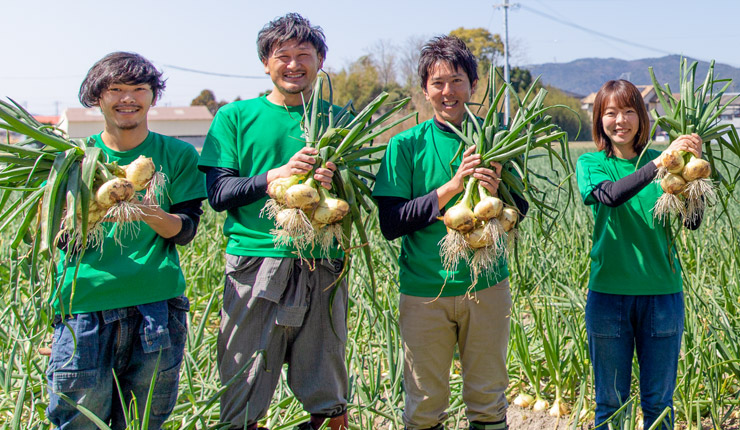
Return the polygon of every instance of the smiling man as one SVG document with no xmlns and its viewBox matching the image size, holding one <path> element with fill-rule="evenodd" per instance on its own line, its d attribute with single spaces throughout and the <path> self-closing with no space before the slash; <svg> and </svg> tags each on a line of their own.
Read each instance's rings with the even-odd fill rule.
<svg viewBox="0 0 740 430">
<path fill-rule="evenodd" d="M 218 363 L 222 384 L 233 381 L 221 398 L 221 421 L 233 429 L 258 429 L 258 422 L 266 415 L 284 363 L 288 364 L 288 384 L 311 418 L 298 428 L 307 430 L 318 429 L 327 420 L 327 429 L 347 429 L 346 411 L 348 383 L 345 361 L 347 286 L 343 281 L 336 289 L 327 288 L 334 284 L 342 268 L 339 249 L 333 249 L 329 259 L 311 255 L 312 261 L 299 260 L 292 245 L 275 245 L 273 236 L 274 222 L 260 213 L 266 202 L 268 184 L 277 179 L 312 172 L 318 151 L 306 147 L 300 126 L 304 101 L 310 98 L 313 84 L 327 52 L 323 31 L 298 14 L 289 14 L 267 24 L 259 33 L 257 42 L 259 57 L 273 83 L 273 90 L 266 96 L 232 103 L 220 109 L 214 119 L 202 152 L 200 166 L 206 173 L 209 203 L 218 211 L 228 211 L 223 231 L 227 237 L 223 307 L 218 343 Z M 316 168 L 314 178 L 328 188 L 331 182 L 334 166 L 330 162 L 327 168 Z M 259 349 L 263 352 L 249 368 L 249 361 Z"/>
<path fill-rule="evenodd" d="M 88 145 L 100 148 L 106 161 L 126 165 L 143 155 L 152 158 L 157 170 L 166 176 L 164 197 L 159 204 L 143 203 L 140 196 L 133 202 L 141 210 L 141 221 L 136 221 L 138 234 L 115 238 L 116 223 L 103 222 L 105 236 L 100 245 L 88 247 L 82 255 L 74 250 L 63 250 L 61 261 L 70 260 L 67 268 L 61 263 L 52 305 L 55 311 L 53 344 L 47 373 L 50 397 L 47 415 L 51 422 L 60 429 L 97 429 L 96 425 L 62 395 L 89 410 L 113 428 L 126 428 L 124 408 L 129 409 L 134 397 L 140 418 L 144 415 L 151 381 L 157 369 L 149 419 L 149 429 L 159 429 L 172 411 L 177 398 L 179 375 L 187 332 L 188 299 L 183 295 L 186 286 L 175 245 L 185 245 L 194 238 L 201 213 L 200 206 L 206 195 L 203 174 L 197 170 L 198 153 L 190 144 L 148 130 L 147 113 L 161 95 L 165 85 L 160 72 L 146 59 L 134 53 L 115 52 L 98 61 L 89 71 L 80 89 L 79 96 L 82 105 L 99 107 L 105 120 L 104 131 L 88 139 Z M 75 282 L 75 266 L 79 261 L 79 270 Z"/>
<path fill-rule="evenodd" d="M 403 419 L 406 430 L 444 430 L 450 393 L 449 382 L 451 364 L 457 345 L 463 377 L 463 397 L 471 430 L 502 430 L 507 428 L 505 391 L 508 384 L 506 361 L 511 301 L 506 260 L 503 256 L 498 259 L 496 268 L 481 276 L 474 286 L 468 264 L 461 264 L 448 272 L 444 268 L 438 245 L 446 233 L 445 225 L 438 219 L 452 206 L 463 189 L 468 177 L 472 176 L 493 195 L 497 195 L 501 165 L 483 166 L 473 147 L 458 155 L 460 140 L 449 125 L 460 126 L 466 115 L 465 104 L 469 102 L 478 79 L 477 62 L 462 40 L 452 36 L 443 36 L 431 40 L 422 48 L 418 68 L 422 89 L 434 112 L 433 118 L 391 138 L 377 175 L 373 194 L 378 201 L 381 232 L 389 240 L 402 238 L 399 262 L 399 323 L 404 349 L 404 375 L 405 405 Z M 516 196 L 519 210 L 523 215 L 529 207 L 524 199 Z"/>
</svg>

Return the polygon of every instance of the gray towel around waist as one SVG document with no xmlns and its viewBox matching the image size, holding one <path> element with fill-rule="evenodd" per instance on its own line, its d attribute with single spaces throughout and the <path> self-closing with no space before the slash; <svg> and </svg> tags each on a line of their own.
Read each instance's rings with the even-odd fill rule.
<svg viewBox="0 0 740 430">
<path fill-rule="evenodd" d="M 293 276 L 294 272 L 294 265 L 300 264 L 300 260 L 288 258 L 277 258 L 265 257 L 259 268 L 253 287 L 253 295 L 270 301 L 278 305 L 276 324 L 284 326 L 297 327 L 301 326 L 308 308 L 308 297 L 309 293 L 307 283 L 303 278 L 302 271 L 297 266 L 295 269 L 299 272 L 299 276 Z"/>
</svg>

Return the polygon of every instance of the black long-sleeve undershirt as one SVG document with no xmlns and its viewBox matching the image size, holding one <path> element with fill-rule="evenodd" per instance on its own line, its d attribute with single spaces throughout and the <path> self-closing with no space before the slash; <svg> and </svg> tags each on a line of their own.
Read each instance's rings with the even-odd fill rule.
<svg viewBox="0 0 740 430">
<path fill-rule="evenodd" d="M 617 207 L 623 204 L 633 197 L 652 181 L 653 181 L 657 173 L 657 166 L 653 162 L 649 162 L 635 172 L 616 181 L 604 181 L 596 185 L 592 192 L 592 196 L 599 202 L 609 207 Z"/>
<path fill-rule="evenodd" d="M 250 204 L 259 200 L 264 197 L 267 191 L 267 173 L 251 177 L 240 177 L 237 169 L 217 167 L 200 167 L 206 174 L 206 181 L 208 200 L 213 209 L 219 212 Z"/>
<path fill-rule="evenodd" d="M 658 169 L 655 163 L 649 162 L 633 173 L 622 178 L 616 181 L 604 181 L 596 185 L 591 194 L 596 201 L 612 208 L 620 206 L 636 195 L 646 186 L 653 181 L 658 171 Z M 692 230 L 696 230 L 700 227 L 703 217 L 703 213 L 694 220 L 684 219 L 683 222 L 685 227 Z"/>
<path fill-rule="evenodd" d="M 411 200 L 399 197 L 391 197 L 381 196 L 375 197 L 379 211 L 378 213 L 380 228 L 383 235 L 388 241 L 409 234 L 433 224 L 441 214 L 439 208 L 438 197 L 435 189 L 429 193 L 425 195 Z"/>
<path fill-rule="evenodd" d="M 185 245 L 191 242 L 195 237 L 201 216 L 203 212 L 201 208 L 201 199 L 195 199 L 173 204 L 170 208 L 170 214 L 178 216 L 182 222 L 182 226 L 179 232 L 175 236 L 168 238 L 164 240 L 180 245 Z"/>
</svg>

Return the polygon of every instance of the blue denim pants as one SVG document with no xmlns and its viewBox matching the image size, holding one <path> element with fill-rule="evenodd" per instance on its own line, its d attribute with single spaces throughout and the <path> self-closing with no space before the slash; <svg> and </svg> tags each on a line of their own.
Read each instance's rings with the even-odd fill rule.
<svg viewBox="0 0 740 430">
<path fill-rule="evenodd" d="M 47 417 L 59 429 L 91 430 L 98 428 L 95 424 L 57 394 L 63 394 L 91 411 L 114 429 L 122 429 L 126 427 L 122 403 L 129 409 L 134 395 L 140 419 L 144 412 L 154 369 L 159 357 L 159 364 L 150 411 L 149 429 L 159 429 L 174 408 L 177 398 L 179 375 L 187 333 L 187 314 L 189 303 L 186 297 L 182 296 L 162 302 L 140 306 L 77 314 L 68 317 L 63 321 L 58 315 L 55 319 L 52 352 L 47 371 L 49 402 Z M 114 375 L 114 371 L 125 399 L 120 398 Z M 147 312 L 153 305 L 158 311 Z"/>
<path fill-rule="evenodd" d="M 676 383 L 678 361 L 684 324 L 684 299 L 682 291 L 676 294 L 637 296 L 608 294 L 589 291 L 586 306 L 586 324 L 590 354 L 593 366 L 596 401 L 595 422 L 597 426 L 607 420 L 630 396 L 631 373 L 633 356 L 636 350 L 639 367 L 639 381 L 641 405 L 644 416 L 644 428 L 649 428 L 657 419 L 666 407 L 671 407 L 671 412 L 663 428 L 672 428 L 673 418 L 673 395 Z"/>
</svg>

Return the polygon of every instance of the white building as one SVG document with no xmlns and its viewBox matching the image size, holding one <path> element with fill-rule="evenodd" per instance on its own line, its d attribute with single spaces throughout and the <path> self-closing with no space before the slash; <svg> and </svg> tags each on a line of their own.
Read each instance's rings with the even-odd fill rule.
<svg viewBox="0 0 740 430">
<path fill-rule="evenodd" d="M 731 103 L 720 116 L 720 123 L 730 123 L 734 125 L 740 131 L 740 93 L 726 93 L 722 95 L 721 104 L 724 105 L 732 101 Z M 735 98 L 735 100 L 731 99 Z"/>
<path fill-rule="evenodd" d="M 151 107 L 148 113 L 148 126 L 151 131 L 181 139 L 192 144 L 197 148 L 201 148 L 211 124 L 213 116 L 205 106 L 188 106 L 184 107 Z M 101 132 L 104 127 L 104 121 L 100 108 L 68 108 L 62 113 L 59 123 L 59 128 L 63 130 L 72 138 L 84 138 Z"/>
</svg>

